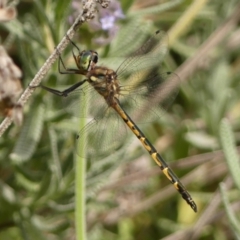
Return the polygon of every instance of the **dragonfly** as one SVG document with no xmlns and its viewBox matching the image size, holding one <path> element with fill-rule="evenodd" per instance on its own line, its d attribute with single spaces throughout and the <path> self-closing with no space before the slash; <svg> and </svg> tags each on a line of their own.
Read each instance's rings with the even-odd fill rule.
<svg viewBox="0 0 240 240">
<path fill-rule="evenodd" d="M 70 68 L 66 67 L 59 52 L 58 71 L 62 74 L 78 74 L 82 75 L 86 78 L 78 82 L 66 89 L 62 91 L 42 85 L 40 87 L 58 96 L 68 98 L 73 95 L 85 95 L 85 91 L 95 92 L 99 100 L 95 101 L 96 106 L 99 101 L 103 101 L 105 109 L 98 108 L 98 114 L 103 115 L 100 117 L 95 117 L 95 120 L 89 124 L 78 134 L 78 138 L 81 138 L 82 132 L 90 129 L 99 128 L 98 122 L 103 122 L 107 133 L 110 123 L 117 125 L 120 120 L 116 119 L 116 115 L 122 119 L 125 124 L 141 143 L 164 174 L 194 211 L 197 212 L 197 206 L 185 187 L 176 175 L 150 141 L 140 129 L 127 111 L 130 104 L 134 109 L 142 105 L 141 101 L 133 96 L 141 95 L 144 100 L 158 96 L 164 95 L 164 87 L 171 86 L 171 80 L 169 84 L 165 84 L 170 80 L 164 81 L 168 78 L 173 79 L 172 82 L 179 80 L 177 75 L 169 72 L 163 74 L 158 72 L 161 56 L 165 54 L 165 50 L 167 46 L 166 34 L 159 30 L 138 49 L 134 53 L 129 55 L 116 70 L 103 66 L 98 65 L 98 52 L 91 50 L 81 50 L 73 41 L 69 39 L 72 46 L 72 54 L 77 68 Z M 176 96 L 177 91 L 173 91 L 173 93 L 161 100 L 161 104 L 159 108 L 166 109 Z M 124 134 L 118 136 L 120 131 L 112 131 L 112 136 L 108 142 L 109 149 L 111 149 L 110 145 L 114 142 L 114 137 L 118 139 L 120 137 L 124 138 Z M 143 75 L 144 80 L 134 85 L 126 85 L 126 78 L 140 79 Z M 96 140 L 101 146 L 102 134 L 98 138 L 94 131 L 94 135 L 91 141 Z M 106 118 L 106 111 L 112 113 L 109 118 Z M 148 110 L 151 110 L 151 106 L 147 105 Z M 108 120 L 114 116 L 113 121 Z M 86 145 L 91 143 L 86 141 Z"/>
</svg>

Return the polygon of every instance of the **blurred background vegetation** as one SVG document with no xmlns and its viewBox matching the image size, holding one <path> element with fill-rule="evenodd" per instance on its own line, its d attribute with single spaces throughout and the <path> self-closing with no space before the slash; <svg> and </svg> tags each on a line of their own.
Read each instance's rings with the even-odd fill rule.
<svg viewBox="0 0 240 240">
<path fill-rule="evenodd" d="M 103 10 L 99 5 L 95 20 L 81 26 L 74 39 L 80 49 L 93 49 L 101 55 L 99 62 L 112 63 L 115 56 L 121 60 L 145 39 L 158 29 L 165 30 L 169 39 L 169 52 L 165 57 L 161 71 L 172 71 L 179 75 L 179 94 L 169 110 L 162 118 L 147 125 L 145 129 L 151 137 L 156 147 L 187 187 L 198 206 L 198 212 L 194 213 L 172 186 L 139 143 L 132 138 L 131 142 L 131 152 L 127 153 L 120 151 L 115 155 L 96 161 L 87 162 L 86 185 L 86 213 L 88 239 L 94 240 L 105 239 L 129 240 L 136 239 L 240 239 L 239 215 L 240 209 L 240 174 L 238 148 L 240 125 L 240 86 L 239 82 L 240 66 L 240 30 L 239 26 L 240 10 L 239 1 L 208 0 L 124 0 L 112 2 L 111 9 Z M 75 203 L 74 135 L 80 130 L 76 127 L 76 118 L 68 116 L 65 109 L 59 106 L 57 97 L 41 89 L 36 89 L 30 100 L 24 107 L 24 119 L 21 128 L 13 125 L 6 131 L 0 140 L 0 239 L 75 239 Z M 1 43 L 23 73 L 22 82 L 24 90 L 31 80 L 64 36 L 82 6 L 77 1 L 23 0 L 18 2 L 9 0 L 8 4 L 16 4 L 17 15 L 15 19 L 1 24 Z M 59 75 L 56 62 L 43 81 L 45 85 L 60 89 L 79 81 L 81 76 Z M 68 66 L 74 65 L 70 46 L 62 54 Z M 140 30 L 142 35 L 135 36 Z"/>
</svg>

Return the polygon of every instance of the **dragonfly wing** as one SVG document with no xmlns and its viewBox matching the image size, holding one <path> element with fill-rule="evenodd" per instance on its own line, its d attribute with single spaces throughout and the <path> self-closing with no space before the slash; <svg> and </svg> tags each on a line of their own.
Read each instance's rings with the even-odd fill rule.
<svg viewBox="0 0 240 240">
<path fill-rule="evenodd" d="M 79 89 L 77 89 L 72 92 L 66 97 L 62 97 L 63 101 L 64 108 L 69 114 L 81 119 L 81 118 L 85 118 L 89 120 L 85 127 L 83 127 L 77 135 L 77 154 L 81 157 L 85 157 L 85 152 L 88 159 L 100 159 L 106 156 L 111 154 L 122 146 L 127 133 L 125 125 L 122 120 L 115 111 L 111 108 L 109 108 L 104 98 L 98 94 L 96 90 L 89 84 Z M 81 147 L 79 147 L 79 142 L 81 143 Z"/>
<path fill-rule="evenodd" d="M 174 100 L 178 94 L 180 81 L 179 77 L 175 74 L 170 72 L 165 73 L 154 73 L 150 76 L 146 80 L 142 82 L 137 86 L 122 86 L 121 91 L 123 94 L 120 99 L 121 105 L 128 113 L 136 123 L 140 123 L 152 121 L 150 120 L 155 117 L 160 118 L 166 111 L 171 105 Z"/>
<path fill-rule="evenodd" d="M 162 31 L 157 31 L 154 36 L 153 36 L 149 39 L 134 53 L 130 56 L 121 64 L 117 70 L 118 79 L 121 80 L 125 79 L 126 80 L 130 75 L 134 74 L 137 76 L 134 76 L 135 80 L 139 80 L 141 77 L 142 71 L 145 70 L 150 69 L 155 66 L 159 66 L 162 61 L 168 50 L 168 38 L 166 33 Z"/>
<path fill-rule="evenodd" d="M 67 113 L 78 118 L 86 118 L 85 113 L 86 113 L 86 109 L 88 105 L 86 102 L 87 100 L 90 105 L 91 103 L 91 101 L 99 97 L 92 87 L 88 84 L 85 85 L 85 86 L 75 90 L 65 97 L 62 97 L 62 103 L 63 107 Z M 87 98 L 87 96 L 91 96 L 93 98 L 89 101 Z M 103 104 L 103 102 L 99 102 L 99 104 Z"/>
<path fill-rule="evenodd" d="M 84 157 L 88 159 L 97 160 L 103 159 L 103 158 L 112 154 L 119 149 L 124 145 L 124 140 L 128 132 L 125 125 L 122 120 L 114 110 L 110 108 L 105 108 L 104 113 L 104 117 L 92 119 L 83 129 L 81 129 L 77 137 L 79 142 L 77 152 L 79 156 Z M 84 156 L 84 151 L 85 153 L 88 156 Z M 79 143 L 81 145 L 79 148 Z"/>
</svg>

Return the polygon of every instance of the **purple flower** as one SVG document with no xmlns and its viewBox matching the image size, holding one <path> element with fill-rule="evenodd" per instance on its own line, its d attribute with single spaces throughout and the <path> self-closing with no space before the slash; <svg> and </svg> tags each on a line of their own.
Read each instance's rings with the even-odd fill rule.
<svg viewBox="0 0 240 240">
<path fill-rule="evenodd" d="M 121 19 L 125 18 L 125 16 L 122 11 L 120 4 L 120 2 L 116 0 L 112 0 L 109 5 L 108 8 L 103 8 L 99 5 L 97 5 L 97 7 L 98 11 L 96 12 L 95 17 L 92 21 L 89 22 L 90 29 L 93 31 L 100 31 L 102 32 L 101 36 L 94 39 L 93 41 L 98 44 L 101 45 L 105 45 L 111 42 L 112 40 L 115 36 L 119 29 L 116 23 L 119 19 Z M 74 0 L 72 3 L 72 7 L 75 11 L 75 13 L 79 10 L 81 5 L 80 0 Z M 73 22 L 74 16 L 78 15 L 76 14 L 75 14 L 69 17 L 70 22 Z"/>
<path fill-rule="evenodd" d="M 100 19 L 100 24 L 101 22 L 102 29 L 106 31 L 109 30 L 114 27 L 115 20 L 114 16 L 109 15 L 107 16 L 108 15 L 104 16 L 104 17 Z"/>
</svg>

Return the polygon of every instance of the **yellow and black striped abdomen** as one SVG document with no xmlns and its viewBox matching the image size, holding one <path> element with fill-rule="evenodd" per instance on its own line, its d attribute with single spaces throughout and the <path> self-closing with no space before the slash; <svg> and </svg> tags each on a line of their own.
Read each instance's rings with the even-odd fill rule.
<svg viewBox="0 0 240 240">
<path fill-rule="evenodd" d="M 158 165 L 165 175 L 179 192 L 184 200 L 188 203 L 195 212 L 197 212 L 197 207 L 195 203 L 190 195 L 179 179 L 176 175 L 170 168 L 165 161 L 150 142 L 127 114 L 121 107 L 118 103 L 112 108 L 114 108 L 124 121 L 131 130 L 141 142 L 144 147 L 148 152 L 156 163 Z"/>
</svg>

